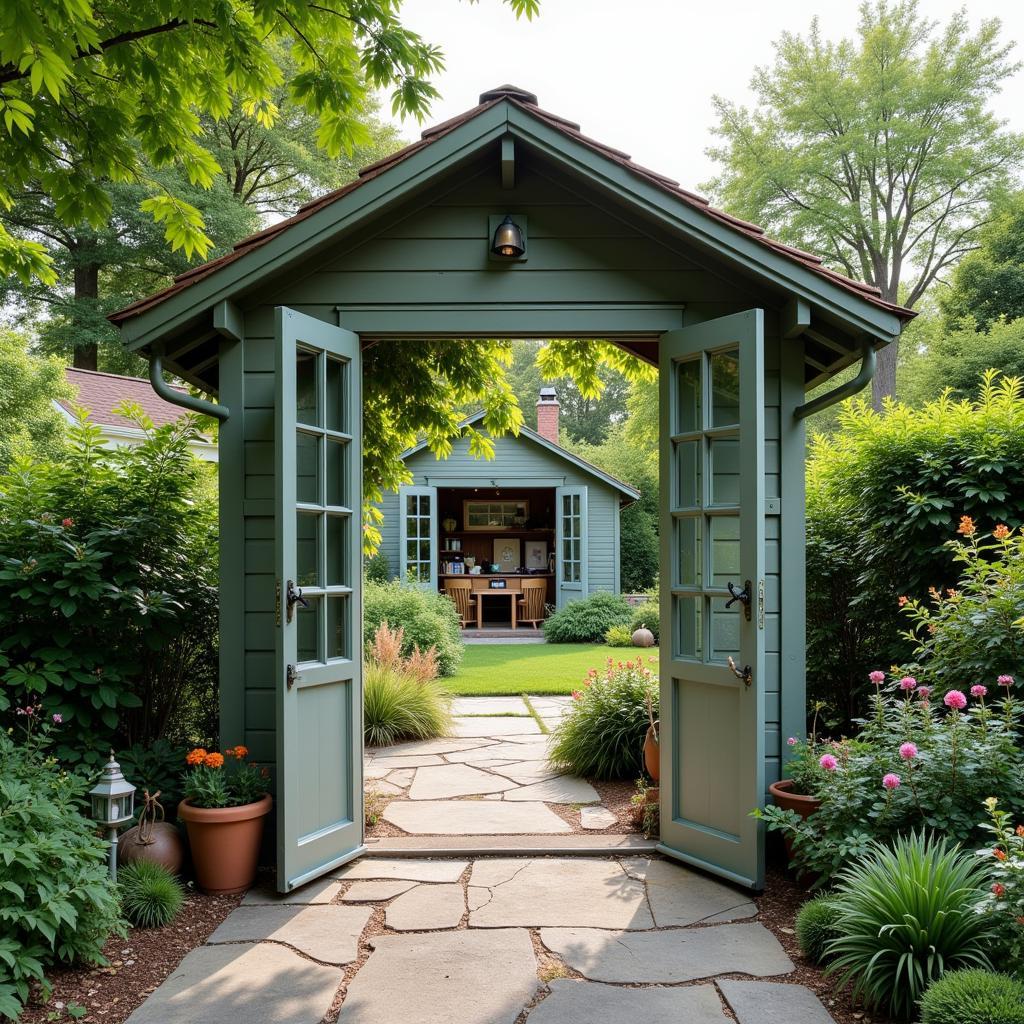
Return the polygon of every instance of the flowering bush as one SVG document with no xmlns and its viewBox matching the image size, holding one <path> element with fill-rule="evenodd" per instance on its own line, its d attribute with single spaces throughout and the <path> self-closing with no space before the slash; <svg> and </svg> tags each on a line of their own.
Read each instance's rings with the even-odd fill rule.
<svg viewBox="0 0 1024 1024">
<path fill-rule="evenodd" d="M 907 667 L 909 672 L 920 671 L 923 665 L 937 688 L 942 691 L 957 688 L 963 679 L 994 679 L 1005 665 L 1024 665 L 1024 534 L 999 523 L 988 537 L 983 537 L 972 517 L 962 516 L 958 532 L 963 539 L 945 544 L 961 568 L 958 584 L 943 592 L 932 586 L 927 602 L 901 596 L 900 605 L 913 624 L 902 635 L 915 645 L 915 663 Z"/>
<path fill-rule="evenodd" d="M 998 967 L 1024 977 L 1024 824 L 1018 824 L 1015 829 L 1009 812 L 1000 809 L 998 800 L 993 797 L 984 802 L 991 820 L 982 826 L 994 838 L 993 846 L 979 851 L 979 855 L 988 862 L 992 881 L 989 892 L 976 904 L 975 911 L 990 920 L 996 930 L 1000 952 Z"/>
<path fill-rule="evenodd" d="M 938 831 L 952 840 L 964 842 L 980 838 L 977 820 L 985 799 L 997 792 L 1011 809 L 1024 811 L 1024 755 L 1018 743 L 1021 704 L 1013 696 L 1013 677 L 1003 675 L 992 684 L 994 700 L 990 700 L 989 687 L 976 683 L 968 694 L 952 689 L 939 702 L 929 688 L 907 674 L 885 685 L 885 674 L 875 671 L 870 680 L 875 690 L 870 717 L 861 721 L 854 739 L 827 743 L 817 761 L 822 772 L 808 775 L 809 794 L 821 799 L 821 806 L 806 823 L 793 812 L 771 806 L 760 812 L 770 828 L 785 831 L 791 838 L 795 867 L 824 883 L 849 859 L 866 854 L 872 840 L 923 829 Z"/>
<path fill-rule="evenodd" d="M 268 770 L 246 760 L 249 750 L 240 744 L 221 753 L 194 747 L 185 757 L 187 767 L 183 781 L 184 795 L 195 808 L 220 808 L 238 806 L 258 801 L 266 794 L 268 787 Z"/>
<path fill-rule="evenodd" d="M 819 714 L 824 708 L 824 702 L 815 702 L 810 735 L 806 740 L 801 740 L 796 737 L 788 737 L 787 744 L 790 749 L 790 756 L 785 767 L 785 776 L 793 782 L 793 792 L 800 795 L 809 795 L 816 791 L 823 780 L 825 772 L 832 770 L 829 766 L 835 757 L 826 751 L 827 742 L 819 738 L 818 729 Z"/>
<path fill-rule="evenodd" d="M 600 779 L 634 779 L 643 772 L 643 743 L 652 716 L 657 717 L 659 696 L 657 679 L 640 656 L 633 660 L 615 662 L 609 658 L 604 673 L 591 669 L 579 690 L 573 691 L 574 703 L 553 736 L 549 757 L 552 763 L 569 769 L 580 775 Z"/>
</svg>

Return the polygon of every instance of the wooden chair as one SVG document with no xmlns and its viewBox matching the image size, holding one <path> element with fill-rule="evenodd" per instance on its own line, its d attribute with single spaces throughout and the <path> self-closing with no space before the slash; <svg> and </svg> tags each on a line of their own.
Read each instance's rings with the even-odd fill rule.
<svg viewBox="0 0 1024 1024">
<path fill-rule="evenodd" d="M 545 618 L 545 600 L 547 592 L 547 579 L 526 578 L 521 581 L 522 595 L 518 600 L 517 622 L 527 622 L 532 623 L 534 630 L 538 629 L 538 623 L 543 622 Z"/>
<path fill-rule="evenodd" d="M 461 628 L 467 628 L 467 623 L 476 621 L 476 597 L 471 594 L 472 582 L 468 579 L 445 579 L 445 593 L 454 603 L 459 616 Z"/>
</svg>

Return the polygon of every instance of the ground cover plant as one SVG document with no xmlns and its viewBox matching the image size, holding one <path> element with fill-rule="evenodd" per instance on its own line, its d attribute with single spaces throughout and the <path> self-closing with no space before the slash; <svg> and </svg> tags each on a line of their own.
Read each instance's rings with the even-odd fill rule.
<svg viewBox="0 0 1024 1024">
<path fill-rule="evenodd" d="M 615 779 L 634 779 L 643 772 L 643 745 L 651 717 L 657 718 L 659 697 L 657 677 L 642 656 L 630 661 L 608 661 L 603 671 L 592 668 L 573 694 L 573 704 L 553 735 L 549 753 L 551 763 L 581 776 L 602 780 Z"/>
<path fill-rule="evenodd" d="M 978 968 L 966 968 L 948 973 L 929 987 L 921 1000 L 921 1024 L 1024 1024 L 1024 982 L 1004 974 Z"/>
<path fill-rule="evenodd" d="M 800 909 L 795 920 L 795 931 L 797 940 L 804 955 L 814 963 L 823 963 L 828 957 L 828 944 L 839 935 L 836 925 L 838 914 L 835 906 L 828 895 L 821 895 L 808 900 Z"/>
<path fill-rule="evenodd" d="M 458 696 L 483 696 L 531 694 L 536 695 L 570 695 L 577 690 L 590 669 L 604 666 L 609 658 L 623 659 L 624 650 L 601 644 L 521 644 L 467 644 L 463 659 L 455 675 L 440 681 L 448 691 Z"/>
<path fill-rule="evenodd" d="M 618 625 L 627 626 L 632 620 L 633 611 L 625 598 L 605 592 L 598 592 L 585 599 L 569 602 L 546 620 L 543 627 L 545 637 L 549 643 L 599 643 L 603 641 L 609 628 Z"/>
</svg>

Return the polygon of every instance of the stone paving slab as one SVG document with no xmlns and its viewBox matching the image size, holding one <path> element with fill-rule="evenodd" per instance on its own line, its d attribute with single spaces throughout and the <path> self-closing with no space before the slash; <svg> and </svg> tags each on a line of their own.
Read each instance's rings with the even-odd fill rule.
<svg viewBox="0 0 1024 1024">
<path fill-rule="evenodd" d="M 834 1020 L 812 991 L 803 986 L 760 982 L 747 982 L 732 980 L 722 980 L 717 984 L 740 1024 L 834 1024 Z"/>
<path fill-rule="evenodd" d="M 392 797 L 401 795 L 404 791 L 402 788 L 389 781 L 382 779 L 371 779 L 366 782 L 364 789 L 368 793 L 372 792 L 383 797 Z"/>
<path fill-rule="evenodd" d="M 316 905 L 306 907 L 286 906 L 240 907 L 231 912 L 208 940 L 210 944 L 238 942 L 258 942 L 269 940 L 284 943 L 321 962 L 341 965 L 357 960 L 359 937 L 371 914 L 371 908 L 335 905 L 323 906 Z"/>
<path fill-rule="evenodd" d="M 535 720 L 531 717 L 477 717 L 455 718 L 453 728 L 454 735 L 461 737 L 484 737 L 489 738 L 516 735 L 540 735 L 541 731 Z"/>
<path fill-rule="evenodd" d="M 603 806 L 585 806 L 580 809 L 581 825 L 584 829 L 601 830 L 608 828 L 616 824 L 618 820 L 615 814 Z"/>
<path fill-rule="evenodd" d="M 540 850 L 550 855 L 571 856 L 596 856 L 601 857 L 648 854 L 653 854 L 658 844 L 657 839 L 646 839 L 637 833 L 627 834 L 583 832 L 546 835 L 529 834 L 515 835 L 482 834 L 477 836 L 398 836 L 372 841 L 368 853 L 373 857 L 412 856 L 430 857 L 509 856 L 536 855 Z"/>
<path fill-rule="evenodd" d="M 542 802 L 516 802 L 474 800 L 424 801 L 396 801 L 389 804 L 382 813 L 383 818 L 407 833 L 418 835 L 551 834 L 571 832 L 571 827 Z"/>
<path fill-rule="evenodd" d="M 389 859 L 364 857 L 344 866 L 333 876 L 338 879 L 352 880 L 375 879 L 394 879 L 427 882 L 457 882 L 470 863 L 465 860 L 433 860 L 414 858 L 399 858 Z"/>
<path fill-rule="evenodd" d="M 558 778 L 566 774 L 564 769 L 554 768 L 545 760 L 526 760 L 508 762 L 494 768 L 495 773 L 511 779 L 522 785 L 527 785 L 537 782 Z M 485 766 L 488 762 L 474 762 L 479 765 Z"/>
<path fill-rule="evenodd" d="M 330 1007 L 344 973 L 340 969 L 316 964 L 281 946 L 269 944 L 202 946 L 190 951 L 176 969 L 129 1017 L 127 1024 L 224 1024 L 225 1020 L 256 1024 L 318 1024 Z"/>
<path fill-rule="evenodd" d="M 418 769 L 409 792 L 409 798 L 413 800 L 440 800 L 469 795 L 497 793 L 516 788 L 516 783 L 467 764 L 453 764 Z"/>
<path fill-rule="evenodd" d="M 642 868 L 642 876 L 647 884 L 648 897 L 657 927 L 686 926 L 698 923 L 722 923 L 756 916 L 757 908 L 746 893 L 705 875 L 666 860 L 651 860 Z M 627 871 L 637 878 L 636 862 L 628 862 Z"/>
<path fill-rule="evenodd" d="M 461 883 L 446 884 L 421 884 L 400 896 L 389 905 L 386 911 L 386 923 L 388 927 L 401 931 L 457 928 L 465 912 L 465 896 Z"/>
<path fill-rule="evenodd" d="M 241 907 L 257 906 L 297 904 L 299 905 L 328 904 L 333 902 L 341 888 L 340 882 L 328 878 L 315 881 L 284 895 L 279 894 L 269 887 L 262 887 L 248 891 L 242 901 Z"/>
<path fill-rule="evenodd" d="M 452 703 L 452 711 L 455 716 L 470 715 L 499 715 L 508 713 L 512 714 L 529 715 L 529 711 L 520 696 L 500 697 L 456 697 Z"/>
<path fill-rule="evenodd" d="M 717 925 L 698 929 L 639 932 L 622 932 L 582 928 L 543 928 L 540 939 L 547 948 L 561 956 L 569 966 L 591 980 L 618 983 L 674 984 L 730 973 L 739 973 L 762 977 L 791 973 L 794 966 L 774 936 L 760 923 Z"/>
<path fill-rule="evenodd" d="M 448 763 L 470 763 L 489 760 L 537 761 L 546 763 L 548 756 L 548 746 L 546 738 L 529 736 L 525 738 L 527 742 L 517 743 L 510 737 L 503 737 L 502 742 L 487 747 L 468 750 L 447 755 Z"/>
<path fill-rule="evenodd" d="M 415 768 L 432 765 L 439 765 L 444 763 L 441 757 L 435 754 L 389 754 L 385 756 L 377 756 L 370 763 L 373 768 L 385 768 L 389 771 L 398 768 Z"/>
<path fill-rule="evenodd" d="M 585 981 L 557 979 L 550 983 L 551 993 L 528 1015 L 528 1024 L 622 1024 L 626 1022 L 642 1022 L 646 1024 L 727 1024 L 728 1019 L 722 1009 L 719 998 L 712 984 L 678 988 L 621 988 Z"/>
<path fill-rule="evenodd" d="M 431 739 L 405 742 L 385 747 L 369 748 L 366 753 L 369 758 L 382 758 L 394 756 L 423 755 L 435 755 L 463 751 L 488 745 L 488 737 L 462 737 L 449 736 Z"/>
<path fill-rule="evenodd" d="M 405 892 L 414 887 L 417 883 L 412 881 L 394 880 L 382 880 L 378 881 L 355 881 L 342 897 L 342 902 L 378 902 L 388 900 Z"/>
<path fill-rule="evenodd" d="M 368 760 L 364 765 L 364 778 L 369 780 L 385 778 L 393 769 L 387 765 L 375 764 Z"/>
<path fill-rule="evenodd" d="M 382 936 L 372 940 L 374 951 L 348 987 L 338 1024 L 383 1024 L 387 1022 L 415 1022 L 419 1024 L 512 1024 L 538 988 L 537 965 L 529 933 L 518 928 L 487 931 L 466 931 Z"/>
<path fill-rule="evenodd" d="M 570 804 L 596 803 L 600 801 L 600 796 L 591 784 L 580 778 L 568 775 L 564 775 L 559 777 L 540 781 L 514 789 L 504 794 L 505 801 L 524 801 L 537 800 L 545 803 Z"/>
<path fill-rule="evenodd" d="M 404 789 L 410 787 L 417 769 L 411 768 L 393 769 L 387 776 L 387 781 Z"/>
<path fill-rule="evenodd" d="M 492 895 L 484 903 L 480 893 L 473 894 L 477 908 L 469 916 L 470 927 L 546 926 L 619 929 L 648 929 L 654 924 L 647 906 L 643 883 L 629 878 L 615 861 L 547 858 L 526 860 L 498 859 L 477 861 L 472 870 L 469 883 L 471 889 L 485 888 Z"/>
</svg>

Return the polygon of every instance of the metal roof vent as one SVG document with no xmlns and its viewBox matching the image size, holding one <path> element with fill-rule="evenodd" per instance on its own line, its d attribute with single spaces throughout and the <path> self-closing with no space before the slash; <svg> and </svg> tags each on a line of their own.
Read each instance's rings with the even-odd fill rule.
<svg viewBox="0 0 1024 1024">
<path fill-rule="evenodd" d="M 479 94 L 479 103 L 483 104 L 500 98 L 511 98 L 527 104 L 538 105 L 537 95 L 510 84 L 506 84 Z"/>
</svg>

